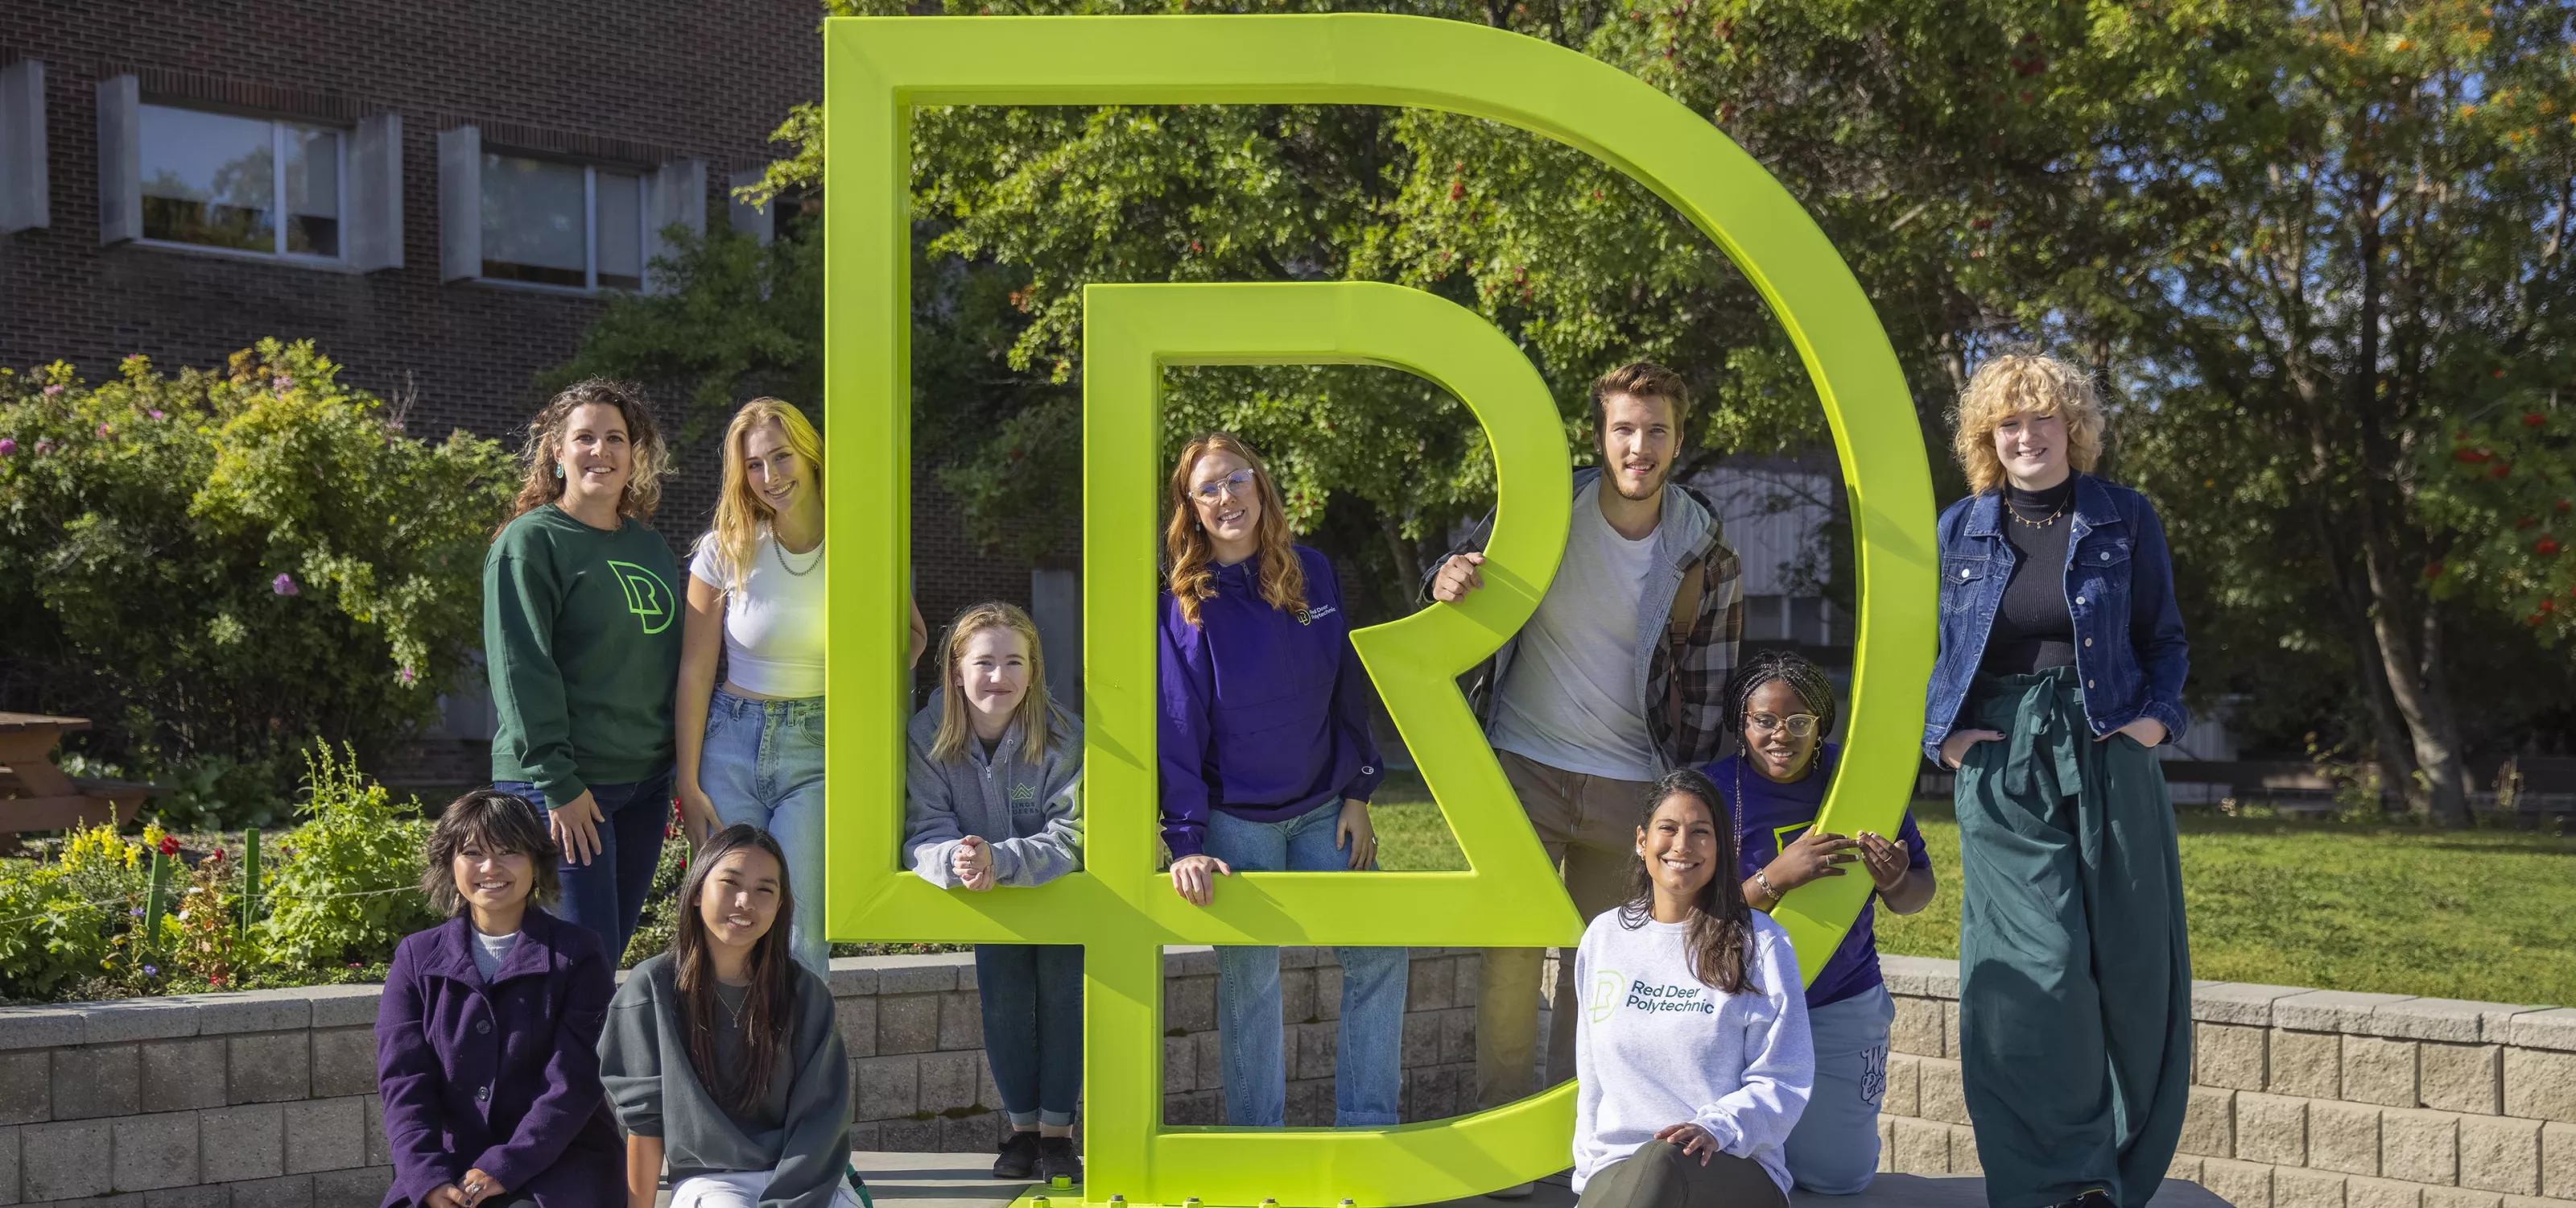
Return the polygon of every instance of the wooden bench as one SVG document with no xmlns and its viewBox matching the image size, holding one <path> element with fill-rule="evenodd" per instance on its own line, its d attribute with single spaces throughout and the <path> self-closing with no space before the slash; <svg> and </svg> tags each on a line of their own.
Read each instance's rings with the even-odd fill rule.
<svg viewBox="0 0 2576 1208">
<path fill-rule="evenodd" d="M 54 763 L 53 753 L 63 735 L 90 728 L 89 719 L 0 712 L 0 851 L 15 850 L 20 832 L 65 830 L 75 825 L 121 825 L 133 821 L 145 800 L 167 791 L 149 784 L 69 776 Z"/>
</svg>

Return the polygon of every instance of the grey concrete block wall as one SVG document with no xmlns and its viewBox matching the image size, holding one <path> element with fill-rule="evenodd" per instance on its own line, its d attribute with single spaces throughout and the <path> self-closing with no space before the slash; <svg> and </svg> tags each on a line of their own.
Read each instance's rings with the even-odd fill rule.
<svg viewBox="0 0 2576 1208">
<path fill-rule="evenodd" d="M 2194 992 L 2194 1087 L 2172 1176 L 2198 1182 L 2239 1208 L 2546 1208 L 2576 1203 L 2576 1010 L 2250 984 L 2201 982 Z M 1957 1070 L 1956 962 L 1889 956 L 1883 959 L 1898 1013 L 1891 1039 L 1882 1169 L 1919 1174 L 1970 1173 L 1974 1139 L 1949 1088 L 1933 1089 Z M 1946 1151 L 1935 1130 L 1951 1130 Z"/>
<path fill-rule="evenodd" d="M 99 1199 L 128 1208 L 375 1208 L 392 1178 L 376 1089 L 374 1023 L 380 987 L 340 986 L 0 1010 L 0 1208 L 43 1208 Z M 906 1151 L 989 1150 L 1005 1126 L 981 1036 L 980 1004 L 972 957 L 958 954 L 836 960 L 830 979 L 853 1079 L 854 1147 Z M 1458 1114 L 1473 1106 L 1474 950 L 1414 950 L 1402 1103 L 1408 1121 Z M 1222 1117 L 1222 1079 L 1217 1047 L 1214 950 L 1199 948 L 1167 953 L 1166 1119 L 1174 1123 L 1218 1123 Z M 1289 1038 L 1291 1124 L 1329 1124 L 1341 980 L 1329 952 L 1288 948 L 1282 955 Z"/>
<path fill-rule="evenodd" d="M 2576 1010 L 2203 982 L 2195 987 L 2194 1087 L 2174 1176 L 2199 1182 L 2240 1208 L 2565 1208 L 2576 1203 Z M 0 1208 L 98 1200 L 129 1208 L 374 1208 L 391 1179 L 373 1075 L 376 987 L 350 986 L 0 1011 Z M 831 976 L 838 1023 L 852 1062 L 855 1148 L 897 1151 L 988 1150 L 1004 1126 L 982 1040 L 972 957 L 958 954 L 837 960 Z M 1961 1079 L 1955 963 L 1893 956 L 1884 961 L 1896 1008 L 1881 1121 L 1882 1168 L 1921 1175 L 1981 1172 Z M 1474 1107 L 1478 954 L 1472 949 L 1414 949 L 1408 985 L 1402 1112 L 1408 1122 L 1461 1114 Z M 1174 1124 L 1219 1124 L 1224 1110 L 1212 949 L 1166 953 L 1165 1121 Z M 1342 977 L 1328 950 L 1285 949 L 1281 961 L 1289 1124 L 1329 1125 Z"/>
</svg>

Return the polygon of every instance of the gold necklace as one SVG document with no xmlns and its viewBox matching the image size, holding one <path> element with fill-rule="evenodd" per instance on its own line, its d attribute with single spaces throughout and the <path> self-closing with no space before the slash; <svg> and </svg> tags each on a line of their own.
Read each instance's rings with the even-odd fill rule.
<svg viewBox="0 0 2576 1208">
<path fill-rule="evenodd" d="M 2046 529 L 2053 526 L 2062 515 L 2071 497 L 2071 492 L 2068 497 L 2060 500 L 2044 519 L 2035 521 L 2025 517 L 2007 494 L 2005 501 L 2006 507 L 2013 520 L 2020 524 L 2037 529 Z"/>
</svg>

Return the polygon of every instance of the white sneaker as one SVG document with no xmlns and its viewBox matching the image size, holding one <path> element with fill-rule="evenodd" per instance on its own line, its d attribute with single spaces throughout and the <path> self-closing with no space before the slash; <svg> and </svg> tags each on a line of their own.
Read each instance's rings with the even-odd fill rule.
<svg viewBox="0 0 2576 1208">
<path fill-rule="evenodd" d="M 1534 1192 L 1535 1183 L 1525 1182 L 1513 1186 L 1501 1188 L 1486 1193 L 1487 1198 L 1506 1200 L 1517 1200 L 1529 1198 Z"/>
</svg>

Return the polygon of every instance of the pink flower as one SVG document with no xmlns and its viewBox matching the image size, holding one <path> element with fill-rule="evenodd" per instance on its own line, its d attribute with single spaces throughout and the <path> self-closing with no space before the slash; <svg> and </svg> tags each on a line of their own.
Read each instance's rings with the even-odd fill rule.
<svg viewBox="0 0 2576 1208">
<path fill-rule="evenodd" d="M 34 450 L 38 455 L 47 454 L 53 451 L 56 443 L 49 439 L 39 439 L 36 443 Z"/>
<path fill-rule="evenodd" d="M 295 596 L 300 594 L 300 590 L 290 574 L 281 572 L 272 580 L 272 589 L 275 594 L 282 596 Z"/>
<path fill-rule="evenodd" d="M 154 420 L 161 420 L 165 418 L 165 414 L 162 410 L 156 409 L 147 411 L 148 417 Z"/>
<path fill-rule="evenodd" d="M 398 670 L 397 675 L 398 682 L 407 687 L 416 683 L 417 675 L 414 669 L 410 667 L 403 667 Z"/>
<path fill-rule="evenodd" d="M 291 390 L 295 384 L 295 380 L 290 376 L 281 374 L 276 376 L 273 381 L 274 388 L 280 392 Z"/>
<path fill-rule="evenodd" d="M 64 392 L 65 386 L 59 383 L 44 386 L 43 394 L 48 397 L 58 396 Z"/>
<path fill-rule="evenodd" d="M 96 435 L 100 438 L 104 439 L 111 435 L 111 428 L 109 424 L 105 423 L 100 423 L 96 429 Z"/>
<path fill-rule="evenodd" d="M 17 447 L 15 440 L 10 438 L 0 438 L 0 457 L 13 455 Z"/>
</svg>

